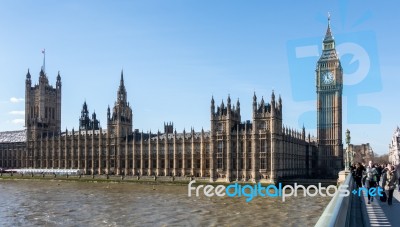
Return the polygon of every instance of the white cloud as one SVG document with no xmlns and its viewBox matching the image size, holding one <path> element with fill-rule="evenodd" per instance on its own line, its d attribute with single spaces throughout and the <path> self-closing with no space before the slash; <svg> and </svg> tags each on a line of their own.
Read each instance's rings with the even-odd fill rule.
<svg viewBox="0 0 400 227">
<path fill-rule="evenodd" d="M 11 97 L 10 100 L 11 103 L 18 103 L 24 101 L 24 99 L 22 98 Z"/>
<path fill-rule="evenodd" d="M 10 111 L 9 114 L 14 115 L 24 115 L 25 113 L 25 111 Z"/>
<path fill-rule="evenodd" d="M 25 120 L 23 119 L 13 119 L 12 122 L 14 124 L 24 124 Z"/>
</svg>

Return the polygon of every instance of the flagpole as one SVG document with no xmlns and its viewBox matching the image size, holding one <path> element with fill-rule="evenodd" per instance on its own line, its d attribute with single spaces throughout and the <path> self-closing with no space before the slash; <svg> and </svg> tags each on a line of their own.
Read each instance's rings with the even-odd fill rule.
<svg viewBox="0 0 400 227">
<path fill-rule="evenodd" d="M 43 49 L 42 52 L 44 54 L 43 63 L 43 71 L 45 74 L 45 49 Z"/>
</svg>

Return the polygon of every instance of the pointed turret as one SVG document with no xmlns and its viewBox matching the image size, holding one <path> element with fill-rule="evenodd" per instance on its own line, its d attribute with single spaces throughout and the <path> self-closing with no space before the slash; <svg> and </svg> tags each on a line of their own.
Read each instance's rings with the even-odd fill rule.
<svg viewBox="0 0 400 227">
<path fill-rule="evenodd" d="M 120 83 L 117 94 L 117 102 L 126 105 L 127 102 L 126 98 L 127 100 L 127 93 L 124 85 L 123 70 L 121 70 L 121 74 Z"/>
<path fill-rule="evenodd" d="M 120 88 L 122 86 L 123 88 L 124 84 L 123 74 L 123 70 L 121 70 L 121 74 L 120 83 Z"/>
<path fill-rule="evenodd" d="M 253 113 L 255 113 L 257 109 L 257 97 L 255 92 L 254 91 L 253 100 Z"/>
<path fill-rule="evenodd" d="M 39 74 L 39 86 L 40 84 L 47 85 L 48 85 L 48 79 L 43 69 L 44 68 L 42 68 Z"/>
<path fill-rule="evenodd" d="M 86 110 L 87 113 L 87 104 L 85 99 L 83 106 L 83 110 Z"/>
<path fill-rule="evenodd" d="M 282 110 L 282 102 L 281 95 L 279 95 L 278 104 L 279 111 L 280 110 Z"/>
<path fill-rule="evenodd" d="M 84 130 L 86 129 L 90 130 L 92 127 L 92 122 L 89 117 L 89 113 L 88 106 L 85 99 L 83 106 L 82 105 L 81 116 L 79 120 L 79 128 Z"/>
<path fill-rule="evenodd" d="M 236 113 L 240 115 L 240 104 L 239 97 L 236 104 Z"/>
<path fill-rule="evenodd" d="M 60 89 L 62 84 L 61 81 L 60 71 L 58 71 L 58 73 L 56 82 L 56 86 L 59 90 Z"/>
<path fill-rule="evenodd" d="M 274 90 L 272 90 L 271 98 L 271 102 L 275 103 L 275 97 Z"/>
<path fill-rule="evenodd" d="M 31 77 L 30 72 L 28 67 L 28 71 L 26 75 L 26 79 L 29 79 L 30 81 Z"/>
<path fill-rule="evenodd" d="M 211 114 L 212 116 L 215 112 L 215 102 L 213 97 L 212 95 L 211 104 Z"/>
<path fill-rule="evenodd" d="M 30 88 L 31 84 L 31 77 L 30 72 L 28 67 L 28 71 L 26 75 L 26 86 L 29 86 Z"/>
<path fill-rule="evenodd" d="M 275 114 L 275 106 L 276 108 L 275 101 L 275 97 L 274 90 L 272 90 L 271 99 L 271 112 L 274 116 Z"/>
</svg>

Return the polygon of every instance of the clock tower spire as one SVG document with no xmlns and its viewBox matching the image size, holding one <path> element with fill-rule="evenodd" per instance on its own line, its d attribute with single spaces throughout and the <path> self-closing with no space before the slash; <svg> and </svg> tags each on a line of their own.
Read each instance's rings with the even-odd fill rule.
<svg viewBox="0 0 400 227">
<path fill-rule="evenodd" d="M 322 174 L 335 175 L 343 168 L 342 118 L 342 102 L 343 80 L 343 71 L 335 47 L 335 41 L 331 31 L 330 16 L 328 13 L 328 27 L 323 42 L 323 48 L 321 56 L 317 63 L 316 70 L 317 108 L 317 131 L 320 162 L 319 161 L 320 169 Z"/>
</svg>

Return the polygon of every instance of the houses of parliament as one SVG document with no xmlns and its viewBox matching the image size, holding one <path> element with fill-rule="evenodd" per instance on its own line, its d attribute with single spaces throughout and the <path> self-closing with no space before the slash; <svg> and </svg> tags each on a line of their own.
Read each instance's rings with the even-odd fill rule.
<svg viewBox="0 0 400 227">
<path fill-rule="evenodd" d="M 273 90 L 269 100 L 259 99 L 254 93 L 252 105 L 252 120 L 243 121 L 241 117 L 241 105 L 239 101 L 233 103 L 228 95 L 226 103 L 216 104 L 212 97 L 210 104 L 210 130 L 176 132 L 172 123 L 164 123 L 164 131 L 145 133 L 133 129 L 134 121 L 125 86 L 122 71 L 114 107 L 107 109 L 107 129 L 101 128 L 94 112 L 90 117 L 86 101 L 83 105 L 79 122 L 79 129 L 70 131 L 61 131 L 62 84 L 59 72 L 57 76 L 55 87 L 49 84 L 47 75 L 43 68 L 40 72 L 38 84 L 32 86 L 32 79 L 29 70 L 26 76 L 25 89 L 25 131 L 0 132 L 0 168 L 67 169 L 80 169 L 86 174 L 110 174 L 130 176 L 176 176 L 188 176 L 208 179 L 212 181 L 221 180 L 228 181 L 262 181 L 275 182 L 283 178 L 323 176 L 336 176 L 343 166 L 342 121 L 342 106 L 343 72 L 335 47 L 328 18 L 328 25 L 323 44 L 323 49 L 315 70 L 317 101 L 317 138 L 311 138 L 304 127 L 300 130 L 294 130 L 283 126 L 283 102 L 280 96 L 276 97 Z M 314 73 L 310 69 L 310 77 Z"/>
</svg>

